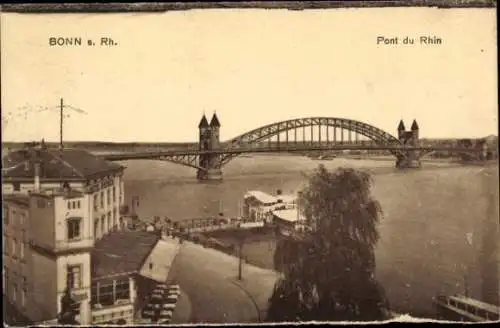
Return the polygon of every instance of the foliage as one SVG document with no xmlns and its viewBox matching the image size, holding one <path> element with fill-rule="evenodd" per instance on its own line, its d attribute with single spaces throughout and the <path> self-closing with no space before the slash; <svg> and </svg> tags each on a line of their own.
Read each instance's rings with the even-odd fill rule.
<svg viewBox="0 0 500 328">
<path fill-rule="evenodd" d="M 330 321 L 353 320 L 360 321 L 381 320 L 386 318 L 388 304 L 382 289 L 374 278 L 375 264 L 374 248 L 379 238 L 377 227 L 382 212 L 378 202 L 371 197 L 370 190 L 372 182 L 370 174 L 350 169 L 341 168 L 332 172 L 328 171 L 321 165 L 311 177 L 308 185 L 299 194 L 299 207 L 306 220 L 308 231 L 294 234 L 287 238 L 280 238 L 274 256 L 275 269 L 282 273 L 282 277 L 277 283 L 270 301 L 267 320 L 272 321 L 292 321 L 326 320 Z"/>
</svg>

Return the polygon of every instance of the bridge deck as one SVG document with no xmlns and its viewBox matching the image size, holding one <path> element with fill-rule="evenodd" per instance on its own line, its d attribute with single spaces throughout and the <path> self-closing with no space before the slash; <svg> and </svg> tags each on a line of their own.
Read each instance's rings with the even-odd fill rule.
<svg viewBox="0 0 500 328">
<path fill-rule="evenodd" d="M 401 151 L 420 151 L 424 152 L 437 151 L 441 150 L 455 152 L 481 152 L 483 149 L 471 148 L 433 147 L 413 147 L 398 145 L 377 146 L 369 145 L 340 145 L 336 144 L 316 145 L 298 145 L 292 144 L 268 147 L 261 147 L 257 146 L 249 147 L 230 147 L 211 150 L 186 149 L 178 150 L 139 152 L 126 152 L 118 154 L 99 154 L 98 156 L 111 161 L 118 160 L 141 159 L 156 158 L 164 156 L 194 156 L 214 154 L 217 155 L 232 154 L 255 153 L 288 152 L 315 151 L 320 151 L 365 150 L 372 150 Z"/>
</svg>

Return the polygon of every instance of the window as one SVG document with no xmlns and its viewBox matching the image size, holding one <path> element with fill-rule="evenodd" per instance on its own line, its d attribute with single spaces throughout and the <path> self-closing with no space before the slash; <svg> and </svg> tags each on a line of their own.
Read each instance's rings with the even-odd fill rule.
<svg viewBox="0 0 500 328">
<path fill-rule="evenodd" d="M 67 208 L 70 209 L 71 209 L 72 202 L 70 201 L 68 201 L 67 204 Z"/>
<path fill-rule="evenodd" d="M 14 258 L 16 255 L 16 243 L 17 243 L 16 239 L 11 239 L 11 253 Z"/>
<path fill-rule="evenodd" d="M 17 292 L 17 284 L 14 283 L 12 287 L 13 287 L 12 292 L 12 300 L 15 304 L 16 300 Z"/>
<path fill-rule="evenodd" d="M 21 225 L 24 225 L 26 220 L 26 216 L 25 213 L 21 213 L 20 216 L 20 221 Z"/>
<path fill-rule="evenodd" d="M 115 301 L 121 299 L 129 300 L 130 296 L 129 283 L 128 279 L 124 279 L 122 280 L 118 280 L 116 283 L 116 289 Z"/>
<path fill-rule="evenodd" d="M 130 300 L 130 289 L 129 282 L 128 278 L 124 278 L 113 281 L 110 280 L 96 283 L 92 285 L 91 290 L 91 305 L 100 304 L 104 306 L 109 306 L 115 304 L 117 300 Z"/>
<path fill-rule="evenodd" d="M 94 222 L 94 237 L 97 238 L 99 234 L 99 219 L 95 219 Z"/>
<path fill-rule="evenodd" d="M 10 215 L 9 210 L 9 208 L 5 206 L 3 206 L 3 215 L 4 221 L 6 225 L 9 225 L 9 217 L 10 219 L 9 213 Z"/>
<path fill-rule="evenodd" d="M 67 268 L 67 283 L 69 288 L 73 288 L 76 289 L 81 288 L 81 265 L 68 265 Z"/>
<path fill-rule="evenodd" d="M 104 206 L 104 193 L 105 192 L 101 191 L 100 196 L 100 207 L 103 208 Z"/>
<path fill-rule="evenodd" d="M 116 188 L 117 187 L 113 186 L 112 191 L 113 198 L 113 202 L 116 202 Z"/>
<path fill-rule="evenodd" d="M 110 189 L 108 189 L 107 192 L 107 204 L 109 205 L 111 202 L 111 196 Z"/>
<path fill-rule="evenodd" d="M 13 185 L 13 190 L 16 191 L 20 191 L 20 183 L 18 182 L 14 182 Z"/>
<path fill-rule="evenodd" d="M 106 233 L 105 220 L 105 215 L 102 215 L 101 220 L 101 235 L 105 234 Z"/>
<path fill-rule="evenodd" d="M 108 212 L 107 214 L 108 230 L 108 231 L 112 230 L 113 224 L 111 220 L 111 212 Z"/>
<path fill-rule="evenodd" d="M 69 218 L 67 221 L 67 236 L 68 240 L 72 240 L 77 239 L 80 237 L 80 232 L 81 218 Z"/>
<path fill-rule="evenodd" d="M 114 305 L 113 285 L 112 283 L 108 283 L 110 284 L 106 284 L 100 285 L 99 290 L 99 296 L 98 303 L 104 306 Z"/>
<path fill-rule="evenodd" d="M 99 194 L 94 194 L 93 198 L 94 198 L 93 202 L 94 206 L 94 210 L 97 210 L 98 206 L 97 204 L 99 203 Z"/>
<path fill-rule="evenodd" d="M 23 309 L 26 305 L 26 298 L 27 290 L 25 286 L 23 286 L 21 294 L 21 307 L 23 307 Z"/>
<path fill-rule="evenodd" d="M 3 286 L 4 286 L 3 290 L 3 294 L 5 294 L 5 289 L 7 285 L 7 269 L 4 265 L 3 267 Z"/>
<path fill-rule="evenodd" d="M 79 199 L 77 202 L 77 208 L 80 209 L 81 208 L 81 204 Z"/>
</svg>

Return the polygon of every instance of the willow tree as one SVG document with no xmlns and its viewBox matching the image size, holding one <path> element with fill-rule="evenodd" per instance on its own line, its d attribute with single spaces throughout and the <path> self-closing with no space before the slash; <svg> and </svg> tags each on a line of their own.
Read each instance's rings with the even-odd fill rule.
<svg viewBox="0 0 500 328">
<path fill-rule="evenodd" d="M 378 202 L 371 195 L 370 190 L 372 183 L 371 176 L 367 173 L 348 168 L 342 168 L 330 172 L 321 164 L 310 178 L 307 186 L 301 191 L 298 203 L 301 213 L 306 219 L 307 228 L 304 232 L 293 234 L 289 237 L 280 239 L 275 252 L 274 260 L 275 268 L 282 274 L 269 301 L 268 321 L 293 321 L 324 320 L 332 321 L 349 320 L 366 321 L 387 319 L 388 304 L 383 290 L 374 278 L 375 264 L 374 249 L 379 238 L 377 228 L 382 212 Z"/>
</svg>

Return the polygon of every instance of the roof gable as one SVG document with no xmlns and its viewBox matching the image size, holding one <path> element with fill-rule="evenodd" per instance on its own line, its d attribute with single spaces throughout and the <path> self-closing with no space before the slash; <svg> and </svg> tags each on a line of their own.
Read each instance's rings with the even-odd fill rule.
<svg viewBox="0 0 500 328">
<path fill-rule="evenodd" d="M 156 245 L 160 236 L 156 233 L 141 231 L 120 231 L 118 232 L 112 232 L 96 242 L 94 248 L 91 253 L 92 279 L 97 278 L 102 278 L 113 275 L 125 274 L 135 272 L 139 272 L 144 262 Z"/>
<path fill-rule="evenodd" d="M 41 180 L 47 179 L 64 180 L 83 180 L 102 173 L 124 169 L 124 167 L 116 163 L 109 162 L 84 150 L 77 149 L 51 150 L 37 150 L 35 152 L 41 167 L 40 174 Z M 9 179 L 29 179 L 33 178 L 35 174 L 34 167 L 34 154 L 27 150 L 23 150 L 12 151 L 2 158 L 2 169 L 3 177 Z"/>
</svg>

